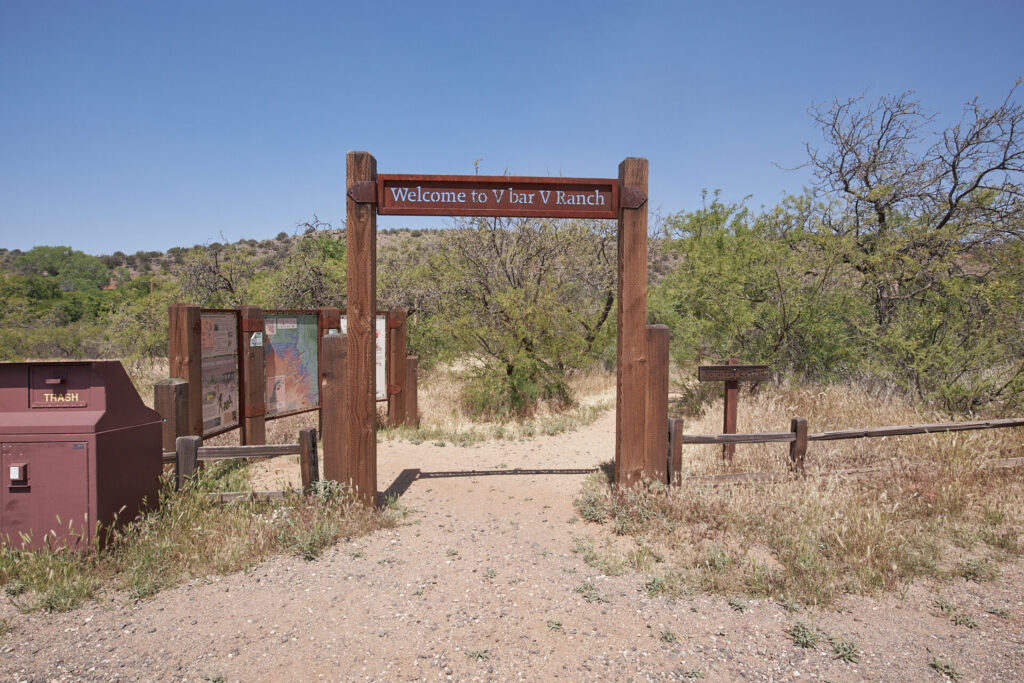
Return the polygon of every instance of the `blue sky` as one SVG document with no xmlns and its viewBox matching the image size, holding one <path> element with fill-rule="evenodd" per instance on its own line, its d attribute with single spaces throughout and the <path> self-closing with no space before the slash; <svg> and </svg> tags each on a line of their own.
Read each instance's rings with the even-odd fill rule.
<svg viewBox="0 0 1024 683">
<path fill-rule="evenodd" d="M 750 205 L 770 205 L 809 182 L 805 171 L 780 171 L 805 161 L 804 143 L 821 139 L 806 112 L 808 105 L 859 94 L 874 96 L 911 90 L 946 123 L 958 117 L 962 103 L 975 95 L 994 105 L 1024 73 L 1024 2 L 592 2 L 232 2 L 226 1 L 78 2 L 0 0 L 0 247 L 27 249 L 40 244 L 62 244 L 95 254 L 274 236 L 315 215 L 340 226 L 344 219 L 345 152 L 357 149 L 375 154 L 380 173 L 472 173 L 477 158 L 481 174 L 613 177 L 627 155 L 649 158 L 651 208 L 666 213 L 699 207 L 701 188 L 720 189 L 729 201 L 753 194 Z M 379 227 L 440 226 L 443 220 L 381 216 Z"/>
</svg>

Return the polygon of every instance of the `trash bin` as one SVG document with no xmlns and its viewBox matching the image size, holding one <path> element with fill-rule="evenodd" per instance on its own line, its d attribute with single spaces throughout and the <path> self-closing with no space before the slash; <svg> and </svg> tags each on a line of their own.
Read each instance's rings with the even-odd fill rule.
<svg viewBox="0 0 1024 683">
<path fill-rule="evenodd" d="M 161 431 L 162 421 L 159 414 L 145 406 L 119 361 L 0 363 L 0 539 L 12 547 L 89 547 L 97 538 L 98 526 L 131 521 L 144 506 L 153 508 L 158 504 L 159 480 L 162 470 Z"/>
</svg>

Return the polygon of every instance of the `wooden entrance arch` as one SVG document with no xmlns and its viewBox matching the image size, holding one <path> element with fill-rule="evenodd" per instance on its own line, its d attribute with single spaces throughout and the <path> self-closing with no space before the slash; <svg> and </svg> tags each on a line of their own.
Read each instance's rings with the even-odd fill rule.
<svg viewBox="0 0 1024 683">
<path fill-rule="evenodd" d="M 367 152 L 348 152 L 346 161 L 347 211 L 347 308 L 348 314 L 346 395 L 349 410 L 342 417 L 344 436 L 331 454 L 324 452 L 325 470 L 329 459 L 338 461 L 330 467 L 341 481 L 350 481 L 363 501 L 374 505 L 377 494 L 374 314 L 376 310 L 376 220 L 378 213 L 406 215 L 467 215 L 614 218 L 618 219 L 617 397 L 616 406 L 615 483 L 622 486 L 637 483 L 644 477 L 667 482 L 668 427 L 667 408 L 668 328 L 646 325 L 648 160 L 629 157 L 619 164 L 618 179 L 582 179 L 460 176 L 378 176 L 376 159 Z"/>
</svg>

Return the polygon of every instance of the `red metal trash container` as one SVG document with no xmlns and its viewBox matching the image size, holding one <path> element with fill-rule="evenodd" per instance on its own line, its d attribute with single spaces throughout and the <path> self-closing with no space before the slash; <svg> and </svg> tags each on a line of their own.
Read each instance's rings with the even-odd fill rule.
<svg viewBox="0 0 1024 683">
<path fill-rule="evenodd" d="M 159 414 L 145 406 L 119 361 L 0 363 L 0 539 L 12 547 L 88 547 L 96 538 L 97 526 L 131 521 L 144 506 L 155 508 L 158 503 L 159 479 L 162 471 L 161 420 Z"/>
</svg>

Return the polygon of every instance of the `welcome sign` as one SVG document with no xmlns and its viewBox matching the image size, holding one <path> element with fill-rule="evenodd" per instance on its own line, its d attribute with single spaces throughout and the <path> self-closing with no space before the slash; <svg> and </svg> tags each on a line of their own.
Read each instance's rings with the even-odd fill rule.
<svg viewBox="0 0 1024 683">
<path fill-rule="evenodd" d="M 608 219 L 617 218 L 620 206 L 618 179 L 556 178 L 546 177 L 412 175 L 381 175 L 377 179 L 375 191 L 378 215 L 506 216 L 515 217 L 587 218 Z"/>
</svg>

